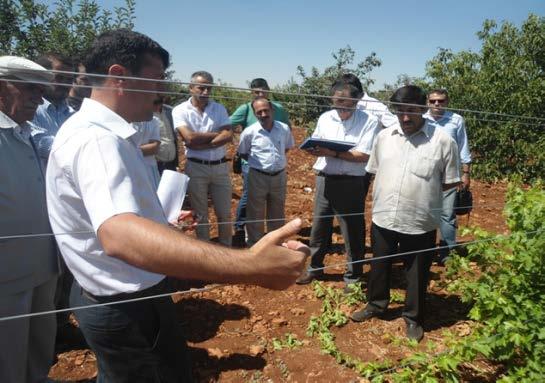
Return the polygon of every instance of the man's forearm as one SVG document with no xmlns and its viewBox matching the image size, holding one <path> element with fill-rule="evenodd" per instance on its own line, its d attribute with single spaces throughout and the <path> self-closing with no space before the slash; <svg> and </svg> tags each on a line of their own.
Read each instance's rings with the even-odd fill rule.
<svg viewBox="0 0 545 383">
<path fill-rule="evenodd" d="M 160 142 L 158 141 L 154 141 L 147 144 L 144 144 L 140 146 L 140 150 L 141 149 L 144 156 L 148 156 L 157 154 L 159 152 Z"/>
<path fill-rule="evenodd" d="M 338 153 L 337 158 L 350 162 L 356 162 L 356 163 L 360 162 L 360 163 L 368 161 L 369 157 L 369 155 L 358 151 L 352 150 L 344 152 L 336 152 Z"/>
<path fill-rule="evenodd" d="M 223 129 L 210 143 L 215 147 L 219 147 L 224 145 L 232 141 L 233 135 L 232 130 L 230 129 Z"/>
</svg>

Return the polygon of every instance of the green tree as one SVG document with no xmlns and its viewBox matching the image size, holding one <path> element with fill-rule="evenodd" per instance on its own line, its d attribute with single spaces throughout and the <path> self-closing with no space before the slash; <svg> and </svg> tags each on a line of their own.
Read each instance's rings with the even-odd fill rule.
<svg viewBox="0 0 545 383">
<path fill-rule="evenodd" d="M 113 11 L 100 7 L 95 0 L 59 0 L 55 2 L 55 6 L 52 10 L 44 3 L 37 0 L 0 0 L 0 55 L 18 55 L 34 59 L 42 53 L 50 51 L 57 52 L 75 58 L 80 58 L 92 42 L 97 34 L 110 29 L 121 28 L 133 29 L 134 24 L 135 0 L 124 0 L 124 6 L 118 7 L 113 7 Z"/>
<path fill-rule="evenodd" d="M 545 18 L 531 14 L 519 28 L 508 21 L 498 26 L 494 21 L 488 20 L 484 22 L 483 29 L 476 34 L 483 43 L 479 52 L 465 51 L 455 53 L 448 49 L 440 49 L 438 54 L 428 62 L 426 70 L 431 87 L 448 88 L 452 107 L 524 116 L 527 118 L 513 118 L 492 114 L 462 113 L 467 121 L 469 138 L 472 149 L 477 176 L 484 178 L 503 178 L 512 174 L 522 174 L 526 180 L 542 177 L 545 167 L 545 110 L 543 106 L 545 99 Z"/>
<path fill-rule="evenodd" d="M 354 65 L 355 55 L 355 51 L 348 45 L 331 54 L 335 61 L 333 65 L 325 68 L 322 73 L 317 67 L 312 67 L 309 75 L 300 64 L 297 68 L 297 76 L 301 78 L 300 84 L 292 80 L 283 86 L 277 88 L 278 91 L 302 94 L 293 96 L 277 94 L 275 98 L 280 101 L 285 103 L 290 111 L 291 115 L 296 116 L 297 123 L 307 124 L 316 122 L 319 115 L 329 108 L 330 103 L 328 98 L 322 96 L 328 96 L 332 82 L 340 75 L 344 73 L 353 73 L 359 77 L 365 89 L 375 82 L 370 77 L 370 72 L 375 68 L 380 66 L 381 62 L 374 51 L 360 62 Z M 319 95 L 323 97 L 317 97 L 312 95 Z"/>
</svg>

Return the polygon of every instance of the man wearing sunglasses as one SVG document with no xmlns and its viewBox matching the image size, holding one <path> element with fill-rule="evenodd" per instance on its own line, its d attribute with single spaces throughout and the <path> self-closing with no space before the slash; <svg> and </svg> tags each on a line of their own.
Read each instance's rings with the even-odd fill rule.
<svg viewBox="0 0 545 383">
<path fill-rule="evenodd" d="M 461 187 L 469 189 L 470 185 L 470 174 L 471 158 L 465 124 L 463 117 L 446 109 L 449 103 L 448 92 L 444 89 L 435 89 L 428 93 L 428 103 L 429 111 L 423 116 L 451 136 L 457 142 L 461 162 L 462 174 L 462 183 Z M 456 215 L 454 208 L 457 188 L 455 187 L 443 192 L 443 207 L 440 226 L 441 239 L 440 246 L 449 246 L 439 250 L 439 264 L 444 264 L 448 256 L 450 251 L 456 244 L 456 230 L 457 226 Z"/>
</svg>

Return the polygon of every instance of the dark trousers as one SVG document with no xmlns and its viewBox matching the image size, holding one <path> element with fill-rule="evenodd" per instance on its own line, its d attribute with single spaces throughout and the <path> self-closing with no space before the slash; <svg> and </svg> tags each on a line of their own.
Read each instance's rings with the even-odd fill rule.
<svg viewBox="0 0 545 383">
<path fill-rule="evenodd" d="M 97 357 L 98 369 L 97 383 L 162 382 L 192 382 L 191 371 L 185 339 L 181 336 L 176 319 L 175 308 L 170 296 L 132 302 L 75 310 L 76 317 L 87 342 Z M 70 302 L 75 306 L 89 305 L 147 296 L 170 292 L 167 279 L 154 286 L 136 293 L 121 294 L 111 297 L 97 297 L 86 292 L 74 282 Z"/>
<path fill-rule="evenodd" d="M 365 221 L 364 217 L 365 199 L 369 185 L 369 177 L 365 176 L 358 177 L 342 176 L 327 176 L 317 175 L 316 180 L 316 188 L 310 241 L 311 259 L 309 274 L 322 274 L 324 271 L 313 271 L 314 268 L 320 268 L 324 266 L 324 258 L 331 243 L 331 238 L 333 230 L 333 214 L 337 218 L 344 239 L 348 263 L 344 278 L 346 283 L 358 282 L 364 272 L 362 263 L 354 264 L 350 262 L 362 260 L 364 256 L 365 246 Z"/>
<path fill-rule="evenodd" d="M 159 172 L 162 176 L 163 171 L 165 170 L 169 170 L 176 171 L 176 169 L 178 165 L 178 161 L 177 159 L 172 161 L 167 162 L 163 162 L 157 161 L 157 164 Z"/>
<path fill-rule="evenodd" d="M 407 322 L 415 322 L 421 325 L 423 319 L 426 293 L 429 276 L 429 271 L 434 251 L 430 250 L 395 258 L 391 258 L 380 261 L 371 261 L 371 269 L 369 274 L 367 295 L 369 309 L 380 312 L 385 311 L 390 301 L 390 286 L 392 262 L 396 262 L 403 259 L 407 285 L 405 304 L 402 315 Z M 371 230 L 371 240 L 373 252 L 373 257 L 377 258 L 392 254 L 429 249 L 435 247 L 435 230 L 422 234 L 414 235 L 404 234 L 380 227 L 373 223 Z"/>
</svg>

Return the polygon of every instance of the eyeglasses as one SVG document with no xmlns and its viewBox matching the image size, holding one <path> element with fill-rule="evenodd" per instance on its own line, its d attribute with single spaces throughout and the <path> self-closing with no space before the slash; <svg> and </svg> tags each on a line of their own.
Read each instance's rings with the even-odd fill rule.
<svg viewBox="0 0 545 383">
<path fill-rule="evenodd" d="M 436 99 L 432 100 L 430 99 L 428 100 L 429 104 L 433 104 L 437 103 L 442 104 L 446 102 L 448 100 L 444 99 Z"/>
</svg>

